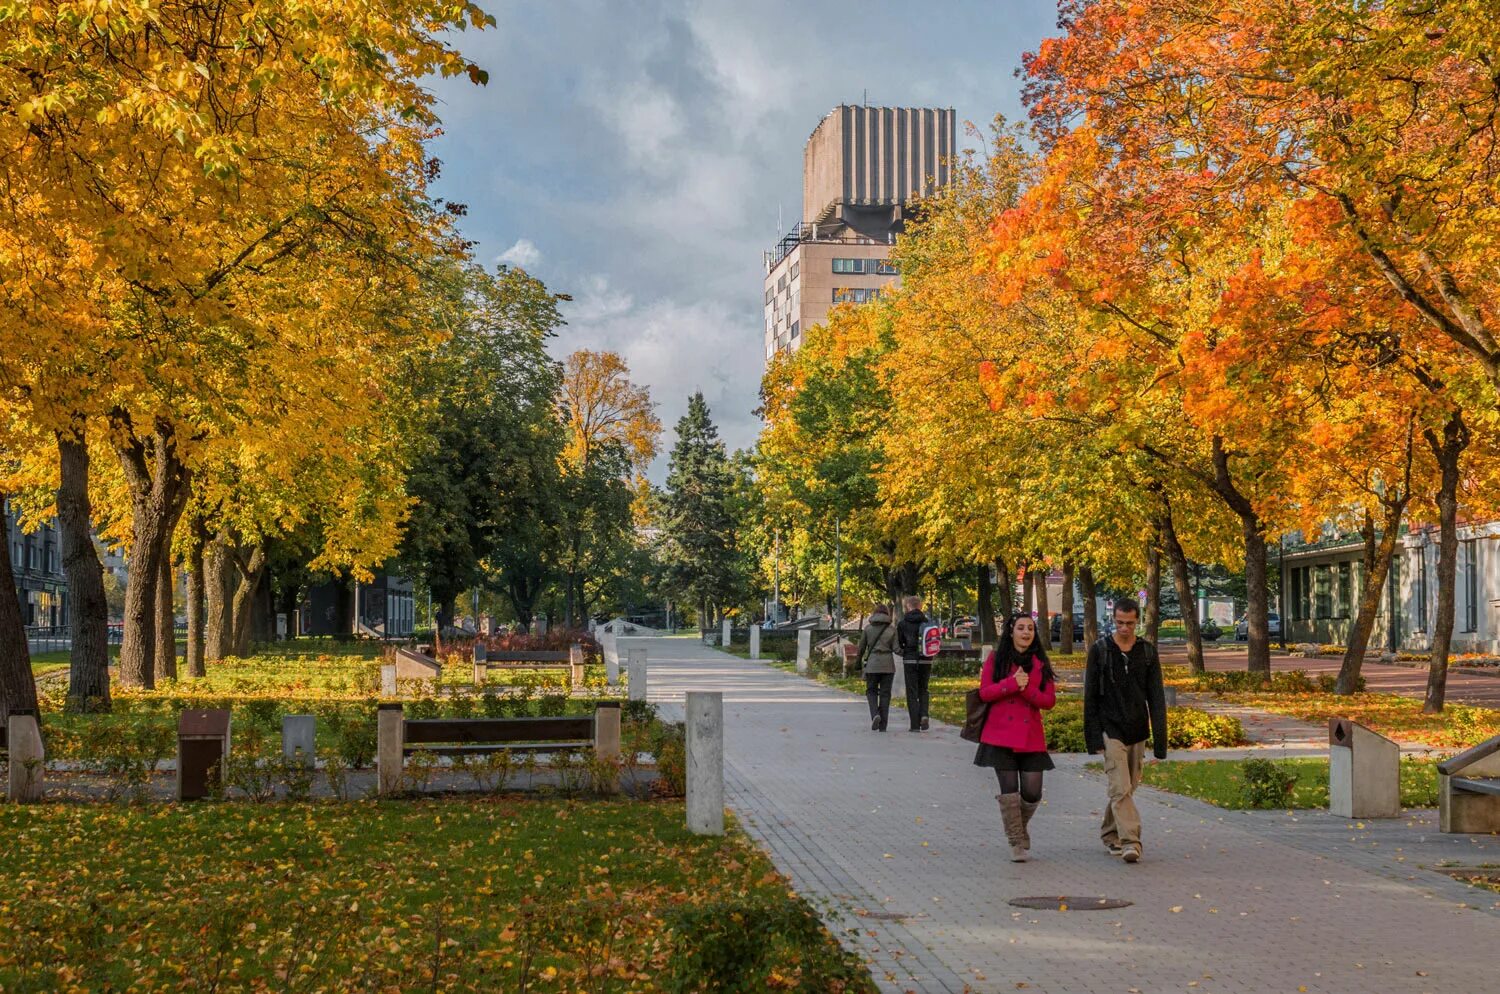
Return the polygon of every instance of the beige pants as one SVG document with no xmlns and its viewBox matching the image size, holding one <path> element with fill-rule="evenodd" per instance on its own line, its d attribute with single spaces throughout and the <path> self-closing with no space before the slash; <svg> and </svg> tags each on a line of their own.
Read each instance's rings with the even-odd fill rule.
<svg viewBox="0 0 1500 994">
<path fill-rule="evenodd" d="M 1127 744 L 1105 735 L 1103 754 L 1103 767 L 1107 778 L 1108 802 L 1101 827 L 1101 837 L 1106 844 L 1140 844 L 1141 820 L 1133 798 L 1134 789 L 1141 783 L 1145 742 Z"/>
</svg>

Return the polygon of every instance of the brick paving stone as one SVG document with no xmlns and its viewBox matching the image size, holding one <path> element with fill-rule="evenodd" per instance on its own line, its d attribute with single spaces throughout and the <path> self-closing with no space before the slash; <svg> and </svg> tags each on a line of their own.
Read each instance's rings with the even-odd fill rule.
<svg viewBox="0 0 1500 994">
<path fill-rule="evenodd" d="M 999 991 L 1100 992 L 1372 991 L 1388 994 L 1490 990 L 1494 985 L 1500 922 L 1487 897 L 1423 867 L 1455 853 L 1490 854 L 1500 841 L 1490 837 L 1429 837 L 1421 820 L 1351 829 L 1346 819 L 1225 812 L 1175 795 L 1143 790 L 1145 861 L 1132 867 L 1109 857 L 1096 838 L 1104 791 L 1102 777 L 1084 768 L 1085 757 L 1059 756 L 1033 829 L 1033 861 L 1013 865 L 1001 831 L 992 773 L 971 766 L 973 747 L 939 722 L 930 733 L 906 733 L 905 715 L 892 714 L 890 733 L 870 732 L 863 699 L 766 666 L 708 649 L 691 639 L 650 639 L 650 697 L 671 713 L 689 689 L 720 690 L 725 694 L 727 798 L 732 810 L 842 939 L 868 957 L 882 991 L 991 994 Z M 1007 904 L 1013 896 L 1117 896 L 1135 903 L 1115 912 L 1026 911 Z"/>
</svg>

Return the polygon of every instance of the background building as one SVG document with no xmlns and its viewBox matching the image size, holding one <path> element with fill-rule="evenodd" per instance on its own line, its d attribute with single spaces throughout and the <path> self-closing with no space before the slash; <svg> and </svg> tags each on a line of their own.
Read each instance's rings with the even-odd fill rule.
<svg viewBox="0 0 1500 994">
<path fill-rule="evenodd" d="M 29 628 L 66 629 L 69 624 L 67 579 L 62 569 L 60 531 L 54 518 L 30 534 L 23 533 L 11 511 L 9 504 L 0 497 L 0 531 L 9 545 L 23 624 Z"/>
<path fill-rule="evenodd" d="M 956 145 L 956 115 L 952 109 L 870 107 L 842 105 L 830 112 L 812 133 L 804 149 L 803 219 L 764 256 L 765 358 L 782 349 L 799 347 L 802 330 L 822 321 L 834 303 L 867 301 L 898 278 L 888 257 L 911 203 L 949 182 Z"/>
</svg>

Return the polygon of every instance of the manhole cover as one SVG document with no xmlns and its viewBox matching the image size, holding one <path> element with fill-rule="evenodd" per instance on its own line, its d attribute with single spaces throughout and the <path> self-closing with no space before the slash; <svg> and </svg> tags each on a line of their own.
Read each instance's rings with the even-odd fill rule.
<svg viewBox="0 0 1500 994">
<path fill-rule="evenodd" d="M 860 911 L 856 913 L 861 917 L 877 920 L 886 921 L 900 921 L 905 920 L 909 916 L 905 914 L 893 912 L 880 912 Z"/>
<path fill-rule="evenodd" d="M 1051 896 L 1047 897 L 1022 897 L 1009 900 L 1009 905 L 1036 910 L 1071 911 L 1087 911 L 1116 909 L 1130 906 L 1133 902 L 1127 900 L 1094 896 Z"/>
</svg>

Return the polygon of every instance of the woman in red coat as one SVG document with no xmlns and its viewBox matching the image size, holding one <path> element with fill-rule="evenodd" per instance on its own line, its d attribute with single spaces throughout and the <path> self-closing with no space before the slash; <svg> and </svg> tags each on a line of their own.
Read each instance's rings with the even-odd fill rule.
<svg viewBox="0 0 1500 994">
<path fill-rule="evenodd" d="M 1030 840 L 1027 826 L 1041 800 L 1043 773 L 1055 767 L 1047 751 L 1041 712 L 1052 708 L 1056 700 L 1056 681 L 1046 653 L 1037 640 L 1036 621 L 1024 613 L 1008 618 L 997 649 L 981 665 L 980 698 L 990 704 L 973 764 L 995 769 L 1001 792 L 997 797 L 1014 862 L 1025 862 L 1029 857 Z"/>
</svg>

